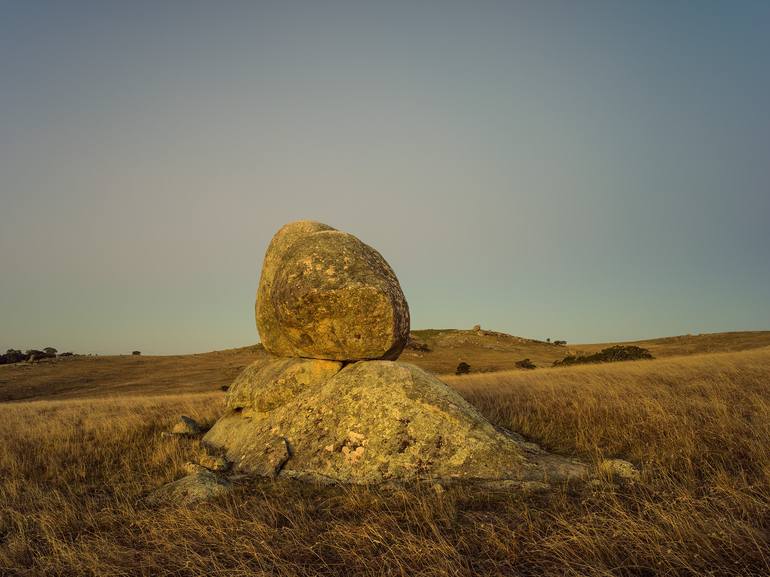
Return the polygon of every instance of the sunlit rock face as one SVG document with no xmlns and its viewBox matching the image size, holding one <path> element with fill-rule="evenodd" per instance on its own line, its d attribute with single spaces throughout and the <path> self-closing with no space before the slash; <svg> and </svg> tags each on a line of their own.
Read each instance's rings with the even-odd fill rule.
<svg viewBox="0 0 770 577">
<path fill-rule="evenodd" d="M 406 344 L 409 332 L 409 310 L 398 280 L 390 266 L 378 252 L 352 235 L 312 221 L 300 221 L 283 226 L 274 237 L 265 256 L 256 303 L 257 326 L 265 349 L 276 355 L 347 361 L 370 359 L 397 359 Z"/>
<path fill-rule="evenodd" d="M 351 364 L 324 381 L 311 384 L 279 406 L 267 411 L 250 408 L 232 410 L 215 424 L 203 439 L 209 446 L 221 450 L 240 472 L 262 475 L 361 484 L 393 480 L 442 479 L 446 480 L 507 479 L 525 482 L 560 480 L 583 475 L 584 467 L 565 460 L 556 460 L 494 427 L 460 396 L 432 375 L 413 365 L 387 361 L 369 361 Z"/>
</svg>

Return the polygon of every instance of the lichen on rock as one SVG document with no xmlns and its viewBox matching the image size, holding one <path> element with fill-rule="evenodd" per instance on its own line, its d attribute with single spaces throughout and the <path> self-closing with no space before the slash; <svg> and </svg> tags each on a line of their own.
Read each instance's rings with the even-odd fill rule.
<svg viewBox="0 0 770 577">
<path fill-rule="evenodd" d="M 413 365 L 387 361 L 370 361 L 351 364 L 321 385 L 309 387 L 284 404 L 267 413 L 233 411 L 221 419 L 204 438 L 203 442 L 224 451 L 237 469 L 247 473 L 264 474 L 267 448 L 280 439 L 286 440 L 288 456 L 280 471 L 281 476 L 315 477 L 348 483 L 378 483 L 392 479 L 512 479 L 526 481 L 543 481 L 581 476 L 585 469 L 573 462 L 558 463 L 545 454 L 536 454 L 514 438 L 499 431 L 454 391 L 433 376 Z"/>
<path fill-rule="evenodd" d="M 282 405 L 307 387 L 324 383 L 342 368 L 342 362 L 312 359 L 276 357 L 269 355 L 256 361 L 244 369 L 229 388 L 226 397 L 227 406 L 233 409 L 249 408 L 261 412 L 266 412 Z"/>
<path fill-rule="evenodd" d="M 257 326 L 265 349 L 274 354 L 289 357 L 304 357 L 346 361 L 366 359 L 396 359 L 407 343 L 409 331 L 409 309 L 396 276 L 381 254 L 354 236 L 311 221 L 301 221 L 286 225 L 276 234 L 266 252 L 255 307 Z"/>
</svg>

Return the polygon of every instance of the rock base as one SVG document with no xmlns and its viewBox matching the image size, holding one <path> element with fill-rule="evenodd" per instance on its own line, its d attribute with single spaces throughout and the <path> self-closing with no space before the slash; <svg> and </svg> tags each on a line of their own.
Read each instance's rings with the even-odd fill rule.
<svg viewBox="0 0 770 577">
<path fill-rule="evenodd" d="M 580 462 L 548 454 L 517 436 L 494 427 L 458 394 L 433 376 L 414 365 L 390 361 L 361 361 L 347 366 L 324 382 L 305 384 L 294 396 L 266 412 L 253 405 L 232 409 L 215 424 L 203 439 L 203 443 L 223 454 L 237 472 L 270 477 L 282 476 L 314 481 L 362 484 L 430 479 L 443 480 L 506 480 L 520 482 L 552 483 L 587 476 L 587 467 Z M 240 386 L 239 399 L 248 398 Z"/>
</svg>

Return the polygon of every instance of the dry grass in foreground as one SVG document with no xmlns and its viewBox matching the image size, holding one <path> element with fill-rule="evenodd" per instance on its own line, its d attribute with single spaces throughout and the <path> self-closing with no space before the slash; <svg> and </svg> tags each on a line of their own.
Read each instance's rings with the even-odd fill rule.
<svg viewBox="0 0 770 577">
<path fill-rule="evenodd" d="M 242 575 L 678 575 L 770 575 L 770 349 L 640 362 L 460 377 L 448 380 L 492 421 L 522 433 L 549 448 L 595 460 L 609 456 L 625 457 L 642 466 L 642 479 L 636 484 L 561 488 L 549 494 L 527 495 L 454 486 L 439 494 L 427 484 L 401 488 L 319 487 L 289 482 L 259 482 L 240 487 L 234 495 L 197 507 L 148 508 L 140 500 L 148 491 L 182 474 L 181 466 L 193 450 L 192 442 L 159 438 L 181 412 L 209 422 L 221 411 L 221 393 L 165 397 L 33 402 L 0 405 L 0 575 Z"/>
</svg>

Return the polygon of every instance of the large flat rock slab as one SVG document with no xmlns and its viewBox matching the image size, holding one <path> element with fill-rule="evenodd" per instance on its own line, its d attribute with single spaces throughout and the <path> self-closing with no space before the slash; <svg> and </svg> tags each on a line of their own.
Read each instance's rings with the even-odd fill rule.
<svg viewBox="0 0 770 577">
<path fill-rule="evenodd" d="M 247 408 L 229 411 L 204 437 L 204 443 L 223 452 L 239 471 L 259 475 L 277 475 L 351 483 L 379 483 L 392 480 L 444 479 L 453 480 L 507 480 L 550 482 L 583 476 L 587 470 L 580 463 L 548 454 L 510 434 L 496 428 L 458 394 L 433 376 L 413 365 L 389 361 L 369 361 L 350 364 L 320 385 L 309 386 L 278 407 L 266 412 Z M 285 443 L 288 455 L 281 453 Z"/>
</svg>

